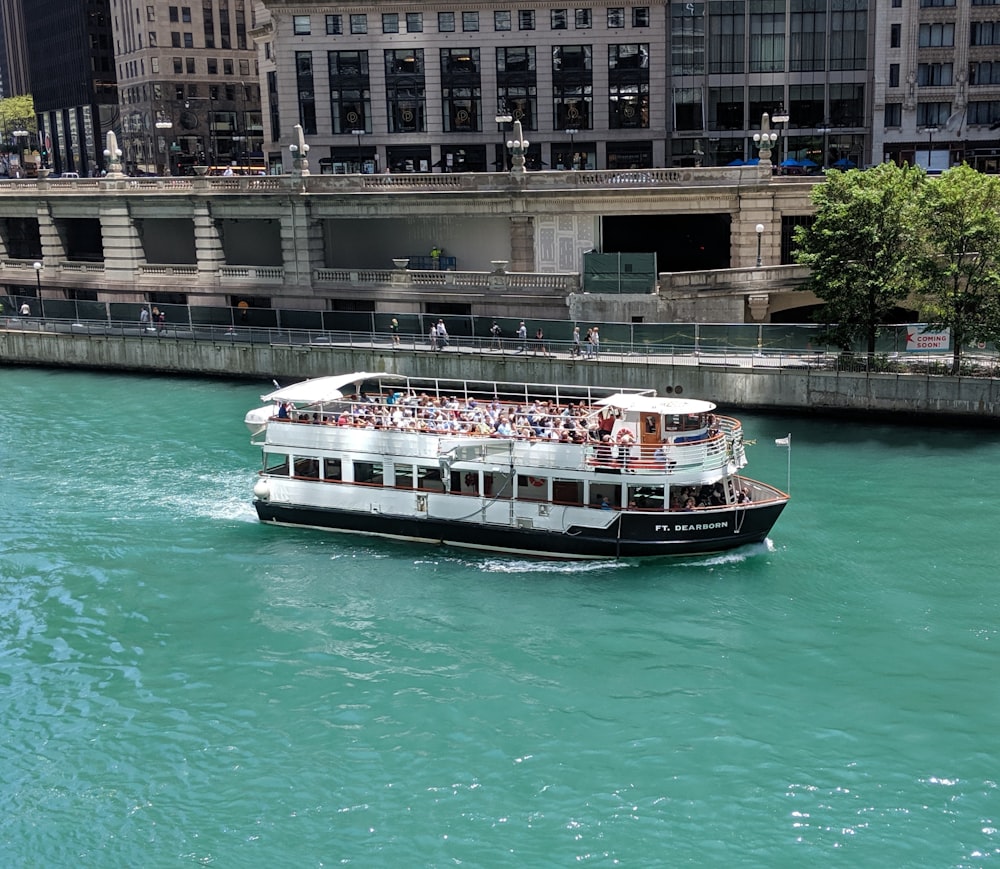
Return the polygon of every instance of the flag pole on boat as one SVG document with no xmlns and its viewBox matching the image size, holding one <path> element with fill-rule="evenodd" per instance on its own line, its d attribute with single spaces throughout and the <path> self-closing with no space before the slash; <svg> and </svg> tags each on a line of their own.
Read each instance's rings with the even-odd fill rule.
<svg viewBox="0 0 1000 869">
<path fill-rule="evenodd" d="M 791 433 L 782 438 L 775 439 L 775 444 L 778 446 L 785 447 L 787 451 L 786 491 L 787 494 L 790 494 L 790 466 L 791 444 Z"/>
</svg>

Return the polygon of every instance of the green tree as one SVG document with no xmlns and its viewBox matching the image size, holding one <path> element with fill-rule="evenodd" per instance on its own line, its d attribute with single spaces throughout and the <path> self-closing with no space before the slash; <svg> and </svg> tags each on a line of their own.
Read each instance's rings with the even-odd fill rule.
<svg viewBox="0 0 1000 869">
<path fill-rule="evenodd" d="M 1000 177 L 982 174 L 964 164 L 946 171 L 938 178 L 929 180 L 920 192 L 920 214 L 926 239 L 925 256 L 922 265 L 925 297 L 922 312 L 930 327 L 950 330 L 953 344 L 952 375 L 959 374 L 963 347 L 972 341 L 995 340 L 1000 334 Z"/>
<path fill-rule="evenodd" d="M 26 129 L 34 139 L 37 132 L 37 123 L 32 95 L 20 95 L 0 100 L 0 124 L 5 143 L 9 138 L 11 132 L 16 129 Z"/>
<path fill-rule="evenodd" d="M 826 183 L 815 186 L 811 195 L 816 217 L 811 225 L 797 227 L 795 261 L 811 268 L 811 274 L 804 286 L 825 302 L 819 316 L 827 326 L 823 338 L 847 351 L 861 343 L 870 357 L 875 353 L 877 335 L 893 309 L 910 295 L 918 284 L 919 238 L 916 229 L 917 192 L 925 182 L 925 173 L 921 168 L 884 163 L 868 170 L 829 171 Z"/>
</svg>

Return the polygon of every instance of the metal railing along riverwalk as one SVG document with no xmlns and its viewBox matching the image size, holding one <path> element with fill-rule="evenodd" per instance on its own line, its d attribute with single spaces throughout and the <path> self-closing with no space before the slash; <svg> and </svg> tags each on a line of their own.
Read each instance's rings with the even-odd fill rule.
<svg viewBox="0 0 1000 869">
<path fill-rule="evenodd" d="M 446 347 L 432 346 L 428 334 L 400 333 L 396 344 L 391 334 L 383 331 L 336 330 L 172 322 L 143 324 L 120 320 L 77 319 L 0 315 L 0 329 L 70 335 L 95 339 L 114 337 L 151 341 L 223 343 L 237 345 L 299 346 L 317 351 L 327 348 L 390 351 L 396 349 L 418 352 L 452 354 L 475 354 L 491 357 L 578 359 L 583 364 L 620 363 L 703 366 L 730 369 L 791 369 L 935 376 L 950 374 L 951 354 L 924 354 L 884 353 L 873 356 L 807 348 L 771 350 L 738 348 L 701 341 L 697 343 L 602 341 L 599 351 L 589 352 L 585 343 L 578 355 L 572 341 L 473 335 L 449 335 Z M 995 352 L 977 348 L 964 356 L 962 376 L 1000 377 L 1000 360 Z"/>
</svg>

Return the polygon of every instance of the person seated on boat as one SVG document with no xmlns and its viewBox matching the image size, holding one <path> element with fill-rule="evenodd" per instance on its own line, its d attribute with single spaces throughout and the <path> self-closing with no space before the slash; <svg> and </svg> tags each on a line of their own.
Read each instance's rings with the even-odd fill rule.
<svg viewBox="0 0 1000 869">
<path fill-rule="evenodd" d="M 500 437 L 509 438 L 514 437 L 515 432 L 513 427 L 506 416 L 501 416 L 495 430 L 495 434 Z"/>
<path fill-rule="evenodd" d="M 737 503 L 744 504 L 752 502 L 752 496 L 750 488 L 745 485 L 741 490 L 738 496 Z"/>
<path fill-rule="evenodd" d="M 692 497 L 688 497 L 683 507 L 683 512 L 689 512 L 695 510 L 697 507 L 696 500 Z"/>
<path fill-rule="evenodd" d="M 280 403 L 277 414 L 277 419 L 287 420 L 289 417 L 288 407 L 286 403 Z"/>
<path fill-rule="evenodd" d="M 607 497 L 606 496 L 602 496 L 600 505 L 600 509 L 605 510 L 610 510 L 612 509 Z"/>
</svg>

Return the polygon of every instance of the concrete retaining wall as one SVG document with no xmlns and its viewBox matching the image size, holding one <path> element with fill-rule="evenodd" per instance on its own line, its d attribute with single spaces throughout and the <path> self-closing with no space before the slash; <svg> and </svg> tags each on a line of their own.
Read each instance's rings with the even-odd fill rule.
<svg viewBox="0 0 1000 869">
<path fill-rule="evenodd" d="M 518 383 L 563 383 L 657 389 L 660 394 L 680 389 L 685 396 L 709 399 L 724 407 L 807 410 L 963 417 L 989 423 L 1000 421 L 1000 380 L 911 374 L 866 374 L 820 370 L 747 368 L 660 363 L 643 359 L 606 357 L 597 362 L 558 358 L 539 358 L 450 351 L 441 352 L 293 345 L 253 345 L 158 338 L 81 336 L 0 330 L 0 363 L 257 379 L 265 386 L 274 378 L 284 382 L 354 370 L 387 371 L 427 377 L 497 380 Z"/>
</svg>

